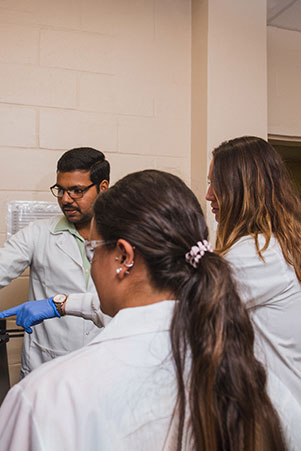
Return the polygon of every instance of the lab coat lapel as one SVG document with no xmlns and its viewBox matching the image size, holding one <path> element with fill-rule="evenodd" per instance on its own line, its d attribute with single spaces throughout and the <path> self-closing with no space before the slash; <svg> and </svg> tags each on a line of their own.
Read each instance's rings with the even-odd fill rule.
<svg viewBox="0 0 301 451">
<path fill-rule="evenodd" d="M 57 245 L 61 250 L 63 252 L 69 257 L 73 260 L 81 267 L 83 266 L 82 261 L 82 259 L 78 245 L 76 242 L 76 238 L 71 234 L 67 232 L 68 233 L 62 233 L 58 240 L 57 241 Z"/>
</svg>

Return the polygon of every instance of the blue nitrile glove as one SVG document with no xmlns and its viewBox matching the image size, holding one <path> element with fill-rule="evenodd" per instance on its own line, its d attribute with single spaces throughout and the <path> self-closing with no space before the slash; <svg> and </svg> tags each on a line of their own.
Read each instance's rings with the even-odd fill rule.
<svg viewBox="0 0 301 451">
<path fill-rule="evenodd" d="M 49 298 L 44 300 L 30 301 L 24 303 L 20 305 L 1 312 L 0 313 L 0 318 L 4 318 L 16 315 L 16 324 L 24 328 L 27 333 L 32 333 L 31 327 L 40 323 L 45 319 L 62 316 L 59 314 L 53 301 L 53 297 Z"/>
</svg>

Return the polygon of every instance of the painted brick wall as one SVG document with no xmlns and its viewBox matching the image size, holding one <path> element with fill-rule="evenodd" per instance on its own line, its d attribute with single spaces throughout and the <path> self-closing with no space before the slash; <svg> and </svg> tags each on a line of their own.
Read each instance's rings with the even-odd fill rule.
<svg viewBox="0 0 301 451">
<path fill-rule="evenodd" d="M 105 152 L 112 165 L 112 182 L 126 173 L 145 168 L 158 168 L 176 173 L 189 182 L 190 176 L 191 2 L 186 0 L 0 0 L 0 152 L 2 163 L 0 167 L 0 245 L 4 242 L 6 235 L 6 203 L 11 200 L 53 200 L 48 187 L 54 183 L 56 161 L 65 150 L 77 146 L 93 146 Z M 5 308 L 23 301 L 26 297 L 28 281 L 26 274 L 0 292 L 1 307 Z M 10 343 L 12 381 L 16 380 L 18 369 L 15 345 Z"/>
</svg>

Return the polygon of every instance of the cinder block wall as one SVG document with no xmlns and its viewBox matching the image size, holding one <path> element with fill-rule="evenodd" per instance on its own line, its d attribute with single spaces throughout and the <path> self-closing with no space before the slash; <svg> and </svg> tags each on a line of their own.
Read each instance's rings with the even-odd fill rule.
<svg viewBox="0 0 301 451">
<path fill-rule="evenodd" d="M 65 150 L 77 146 L 92 146 L 104 151 L 112 165 L 112 183 L 128 172 L 146 168 L 157 168 L 170 171 L 190 182 L 191 4 L 190 0 L 5 0 L 0 2 L 0 151 L 2 162 L 0 166 L 0 245 L 6 239 L 6 216 L 7 202 L 11 200 L 53 200 L 48 187 L 55 182 L 55 162 Z M 26 299 L 28 277 L 27 273 L 0 292 L 0 308 L 10 307 Z M 20 339 L 13 339 L 9 346 L 11 380 L 13 384 L 18 376 Z"/>
</svg>

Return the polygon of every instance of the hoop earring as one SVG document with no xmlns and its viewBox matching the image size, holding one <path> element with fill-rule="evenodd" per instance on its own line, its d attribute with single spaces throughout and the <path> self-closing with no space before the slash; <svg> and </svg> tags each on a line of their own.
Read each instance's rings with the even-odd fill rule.
<svg viewBox="0 0 301 451">
<path fill-rule="evenodd" d="M 134 265 L 134 259 L 132 262 L 128 264 L 124 263 L 124 265 L 128 268 L 132 268 Z"/>
</svg>

